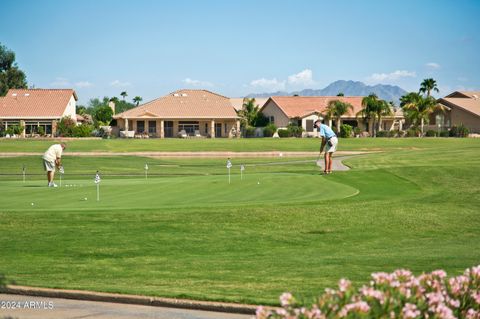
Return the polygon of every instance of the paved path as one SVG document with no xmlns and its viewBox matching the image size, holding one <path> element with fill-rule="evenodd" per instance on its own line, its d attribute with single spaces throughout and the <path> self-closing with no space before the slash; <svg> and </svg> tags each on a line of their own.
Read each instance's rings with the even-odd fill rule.
<svg viewBox="0 0 480 319">
<path fill-rule="evenodd" d="M 182 309 L 135 305 L 103 302 L 64 299 L 47 297 L 33 297 L 20 295 L 0 294 L 0 319 L 9 318 L 25 319 L 64 318 L 72 319 L 89 318 L 100 318 L 102 319 L 119 318 L 180 319 L 221 319 L 225 318 L 238 319 L 243 319 L 252 318 L 252 315 L 245 315 L 206 311 L 188 310 Z M 12 309 L 12 301 L 16 302 L 22 309 Z"/>
</svg>

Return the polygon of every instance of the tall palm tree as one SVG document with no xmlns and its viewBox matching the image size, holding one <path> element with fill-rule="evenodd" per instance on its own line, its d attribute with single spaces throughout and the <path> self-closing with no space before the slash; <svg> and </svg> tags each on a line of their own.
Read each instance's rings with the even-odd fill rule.
<svg viewBox="0 0 480 319">
<path fill-rule="evenodd" d="M 240 118 L 241 127 L 244 128 L 248 126 L 253 126 L 255 121 L 258 116 L 259 110 L 259 106 L 256 102 L 255 98 L 245 98 L 243 101 L 242 109 L 238 111 L 237 112 Z"/>
<path fill-rule="evenodd" d="M 424 97 L 417 93 L 412 92 L 400 98 L 402 108 L 406 117 L 412 120 L 415 126 L 419 126 L 418 125 L 420 121 L 420 125 L 422 136 L 424 132 L 424 123 L 429 121 L 429 115 L 434 112 L 438 110 L 444 112 L 445 108 L 441 105 L 437 103 L 436 99 L 430 96 Z"/>
<path fill-rule="evenodd" d="M 381 127 L 382 121 L 381 121 L 384 116 L 388 116 L 393 114 L 392 107 L 391 109 L 391 104 L 385 101 L 386 100 L 379 99 L 377 102 L 376 110 L 377 126 L 377 131 L 380 131 Z"/>
<path fill-rule="evenodd" d="M 438 92 L 439 92 L 436 81 L 432 78 L 427 78 L 429 79 L 424 79 L 420 86 L 419 93 L 426 93 L 428 98 L 429 97 L 431 96 L 431 92 L 432 90 Z"/>
<path fill-rule="evenodd" d="M 337 133 L 341 132 L 340 131 L 340 123 L 341 117 L 349 111 L 353 111 L 353 107 L 350 103 L 341 101 L 339 100 L 331 100 L 328 104 L 326 110 L 326 114 L 325 112 L 324 117 L 328 119 L 332 119 L 335 118 L 336 120 L 336 125 Z"/>
<path fill-rule="evenodd" d="M 125 99 L 128 95 L 126 91 L 122 91 L 120 94 L 123 98 L 124 102 L 125 100 Z"/>
<path fill-rule="evenodd" d="M 376 135 L 375 128 L 375 121 L 377 113 L 377 104 L 378 98 L 376 94 L 372 93 L 362 99 L 362 107 L 363 107 L 356 115 L 357 117 L 361 117 L 365 120 L 364 121 L 371 125 L 373 135 Z"/>
<path fill-rule="evenodd" d="M 137 107 L 142 100 L 143 100 L 142 97 L 138 96 L 136 96 L 133 98 L 133 102 L 137 104 L 136 105 Z"/>
</svg>

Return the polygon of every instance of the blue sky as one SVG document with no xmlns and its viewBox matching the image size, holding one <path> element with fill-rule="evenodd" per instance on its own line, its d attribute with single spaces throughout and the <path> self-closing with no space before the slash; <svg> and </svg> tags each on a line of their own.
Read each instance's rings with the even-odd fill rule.
<svg viewBox="0 0 480 319">
<path fill-rule="evenodd" d="M 357 80 L 369 84 L 395 84 L 407 90 L 417 90 L 422 79 L 432 77 L 437 80 L 442 96 L 458 89 L 480 90 L 480 18 L 480 1 L 413 0 L 391 1 L 386 0 L 292 1 L 230 1 L 90 0 L 30 0 L 1 0 L 0 43 L 15 51 L 19 67 L 26 72 L 28 83 L 38 88 L 74 87 L 83 105 L 92 97 L 117 96 L 126 89 L 130 97 L 141 96 L 145 102 L 181 88 L 203 88 L 233 97 L 255 92 L 290 91 L 308 88 L 322 88 L 336 80 Z"/>
</svg>

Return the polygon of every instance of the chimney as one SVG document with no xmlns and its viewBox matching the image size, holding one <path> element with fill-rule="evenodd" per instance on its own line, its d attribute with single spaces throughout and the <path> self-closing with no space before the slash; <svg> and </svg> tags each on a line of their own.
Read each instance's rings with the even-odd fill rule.
<svg viewBox="0 0 480 319">
<path fill-rule="evenodd" d="M 108 105 L 112 110 L 114 116 L 115 114 L 115 103 L 113 101 L 109 101 L 108 104 Z"/>
</svg>

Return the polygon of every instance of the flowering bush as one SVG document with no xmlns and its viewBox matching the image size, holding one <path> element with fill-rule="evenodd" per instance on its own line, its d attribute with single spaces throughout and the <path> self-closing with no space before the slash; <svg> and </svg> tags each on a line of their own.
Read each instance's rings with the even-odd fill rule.
<svg viewBox="0 0 480 319">
<path fill-rule="evenodd" d="M 337 290 L 326 289 L 324 294 L 320 296 L 314 304 L 308 307 L 301 304 L 289 293 L 284 293 L 280 298 L 281 308 L 275 310 L 258 307 L 256 314 L 256 319 L 278 318 L 293 319 L 360 318 L 402 318 L 406 319 L 421 318 L 440 318 L 444 319 L 457 318 L 480 319 L 480 265 L 466 270 L 463 275 L 449 278 L 443 270 L 438 270 L 415 277 L 410 271 L 402 269 L 389 273 L 373 273 L 371 282 L 357 290 L 353 288 L 351 282 L 345 279 L 340 279 Z"/>
</svg>

